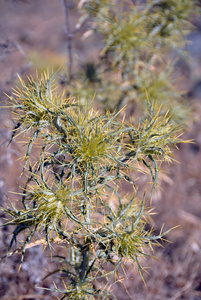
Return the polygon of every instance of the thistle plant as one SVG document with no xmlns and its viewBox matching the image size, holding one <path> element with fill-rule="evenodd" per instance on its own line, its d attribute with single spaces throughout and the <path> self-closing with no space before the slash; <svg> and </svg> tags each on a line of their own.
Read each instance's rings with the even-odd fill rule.
<svg viewBox="0 0 201 300">
<path fill-rule="evenodd" d="M 163 109 L 161 113 L 171 109 L 170 115 L 173 115 L 172 121 L 178 124 L 185 124 L 188 120 L 191 109 L 187 103 L 185 94 L 185 90 L 178 91 L 179 78 L 173 80 L 173 76 L 178 59 L 190 60 L 189 54 L 184 49 L 187 42 L 184 36 L 196 28 L 190 22 L 191 18 L 199 12 L 199 2 L 194 0 L 178 1 L 168 1 L 164 0 L 148 1 L 113 1 L 81 0 L 78 5 L 78 10 L 82 14 L 75 28 L 86 28 L 82 35 L 85 40 L 91 35 L 101 34 L 104 42 L 99 51 L 99 61 L 93 64 L 93 61 L 85 65 L 84 71 L 78 72 L 74 70 L 74 78 L 66 82 L 70 93 L 77 95 L 82 103 L 87 103 L 88 99 L 93 97 L 95 91 L 97 95 L 96 99 L 104 105 L 106 111 L 108 107 L 112 110 L 121 109 L 126 104 L 132 107 L 136 105 L 141 107 L 141 115 L 147 115 L 147 104 L 146 89 L 150 99 L 158 102 L 158 108 L 163 104 Z M 170 56 L 170 52 L 174 52 L 174 59 Z M 93 72 L 88 72 L 91 65 L 91 70 L 96 70 Z"/>
<path fill-rule="evenodd" d="M 193 10 L 196 1 L 147 1 L 146 5 L 138 1 L 137 5 L 130 1 L 121 3 L 120 10 L 115 1 L 82 0 L 77 7 L 82 14 L 73 35 L 90 20 L 91 26 L 86 34 L 100 32 L 105 40 L 97 65 L 92 62 L 85 65 L 80 72 L 81 77 L 73 75 L 71 60 L 69 74 L 65 90 L 59 94 L 55 80 L 56 74 L 45 73 L 35 78 L 29 76 L 26 80 L 20 79 L 21 87 L 16 88 L 10 98 L 10 107 L 15 117 L 15 123 L 10 142 L 18 135 L 30 134 L 24 161 L 23 172 L 26 178 L 21 194 L 20 205 L 14 205 L 11 200 L 8 208 L 1 208 L 7 213 L 8 219 L 6 224 L 14 226 L 13 235 L 8 249 L 7 256 L 11 254 L 13 245 L 18 239 L 20 233 L 24 232 L 24 242 L 21 251 L 21 263 L 23 263 L 26 248 L 33 242 L 37 242 L 42 235 L 41 244 L 48 244 L 50 252 L 55 241 L 61 248 L 62 255 L 54 257 L 59 263 L 60 267 L 48 275 L 61 275 L 60 284 L 52 292 L 58 292 L 60 299 L 116 299 L 110 288 L 113 278 L 119 275 L 119 268 L 127 260 L 137 265 L 140 273 L 143 278 L 143 269 L 140 258 L 150 254 L 154 245 L 159 245 L 167 231 L 155 236 L 154 231 L 146 226 L 153 211 L 149 206 L 157 183 L 162 161 L 172 162 L 172 149 L 180 142 L 181 131 L 176 123 L 182 123 L 186 116 L 186 110 L 181 95 L 176 90 L 171 80 L 174 64 L 164 57 L 170 49 L 176 48 L 180 53 L 184 53 L 179 44 L 184 42 L 183 34 L 189 26 L 188 19 Z M 145 111 L 140 119 L 128 120 L 123 117 L 125 105 L 134 101 Z M 136 175 L 140 177 L 145 173 L 149 174 L 151 183 L 141 186 L 140 181 L 135 181 Z M 104 104 L 104 108 L 97 109 L 97 99 Z M 129 192 L 125 193 L 124 188 L 125 182 L 129 187 Z M 67 12 L 66 2 L 61 0 Z M 68 40 L 70 49 L 72 36 Z M 37 144 L 37 152 L 33 150 Z M 69 24 L 67 19 L 68 31 L 69 36 Z M 102 289 L 97 287 L 102 283 Z M 72 58 L 71 52 L 68 59 Z"/>
<path fill-rule="evenodd" d="M 99 290 L 94 287 L 96 281 L 106 277 L 108 284 L 126 258 L 137 264 L 142 275 L 143 271 L 140 262 L 140 257 L 148 254 L 146 248 L 152 249 L 153 244 L 158 244 L 164 233 L 155 237 L 151 230 L 146 229 L 147 219 L 151 211 L 145 207 L 148 199 L 145 189 L 143 199 L 138 198 L 138 188 L 131 175 L 136 172 L 144 172 L 143 165 L 152 177 L 152 191 L 156 187 L 160 163 L 164 160 L 171 160 L 172 147 L 180 141 L 178 128 L 173 126 L 167 117 L 162 116 L 151 107 L 149 117 L 136 126 L 119 118 L 119 112 L 113 113 L 100 114 L 92 107 L 93 101 L 86 106 L 82 105 L 74 98 L 65 99 L 65 94 L 58 94 L 54 86 L 54 76 L 47 73 L 33 80 L 30 76 L 26 84 L 21 78 L 21 88 L 14 90 L 14 96 L 10 97 L 11 106 L 16 118 L 16 125 L 12 138 L 19 132 L 30 131 L 31 137 L 28 143 L 25 158 L 24 172 L 27 176 L 27 180 L 22 190 L 21 207 L 17 208 L 11 203 L 9 208 L 3 209 L 9 217 L 7 223 L 15 226 L 8 251 L 9 253 L 20 232 L 25 231 L 25 239 L 21 257 L 22 264 L 27 245 L 40 233 L 51 249 L 52 242 L 59 240 L 65 249 L 65 256 L 57 257 L 62 267 L 54 272 L 63 273 L 67 276 L 63 288 L 55 286 L 55 291 L 62 294 L 61 299 L 90 299 L 111 297 L 107 289 Z M 122 191 L 123 182 L 129 182 L 132 191 L 125 195 Z M 32 146 L 37 143 L 39 149 L 37 158 L 32 157 Z M 106 269 L 106 264 L 110 265 L 110 270 Z"/>
</svg>

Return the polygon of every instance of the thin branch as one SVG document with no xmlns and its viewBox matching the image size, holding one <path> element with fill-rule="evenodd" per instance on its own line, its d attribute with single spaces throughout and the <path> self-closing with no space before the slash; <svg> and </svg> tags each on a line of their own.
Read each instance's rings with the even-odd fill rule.
<svg viewBox="0 0 201 300">
<path fill-rule="evenodd" d="M 10 299 L 14 300 L 18 300 L 31 299 L 47 299 L 47 295 L 30 294 L 29 294 L 25 295 L 17 296 L 12 296 L 6 297 L 4 298 L 3 296 L 2 300 L 12 300 Z"/>
<path fill-rule="evenodd" d="M 36 241 L 31 243 L 26 246 L 26 249 L 32 248 L 37 246 L 42 245 L 46 246 L 47 245 L 47 241 L 44 239 L 39 239 L 41 240 L 36 240 Z M 21 252 L 23 250 L 23 246 L 20 247 L 13 251 L 9 253 L 7 257 L 9 257 L 13 255 L 13 254 L 17 254 Z M 51 243 L 62 243 L 66 242 L 65 240 L 58 238 L 53 238 L 55 239 L 51 239 Z M 0 261 L 6 258 L 6 256 L 5 256 L 1 258 L 0 257 Z"/>
<path fill-rule="evenodd" d="M 68 61 L 69 71 L 69 82 L 72 78 L 73 63 L 72 48 L 72 41 L 73 35 L 70 30 L 69 17 L 69 11 L 68 0 L 61 0 L 61 4 L 63 8 L 65 20 L 65 31 L 67 38 L 67 47 L 69 62 Z"/>
<path fill-rule="evenodd" d="M 26 55 L 21 47 L 16 41 L 12 41 L 6 40 L 5 42 L 0 44 L 0 60 L 4 58 L 3 57 L 16 51 L 19 51 L 22 56 L 26 57 Z"/>
<path fill-rule="evenodd" d="M 188 281 L 186 285 L 185 283 L 185 286 L 178 291 L 175 295 L 170 298 L 170 300 L 175 300 L 179 298 L 179 297 L 183 295 L 183 293 L 190 289 L 192 286 L 193 282 L 191 280 L 189 283 Z"/>
<path fill-rule="evenodd" d="M 82 24 L 78 26 L 78 23 L 75 28 L 75 29 L 72 33 L 72 35 L 74 35 L 80 31 L 91 18 L 89 15 L 83 22 Z"/>
<path fill-rule="evenodd" d="M 68 60 L 69 74 L 69 81 L 72 79 L 73 75 L 73 64 L 72 45 L 72 40 L 74 36 L 75 35 L 80 31 L 91 18 L 89 15 L 86 19 L 85 19 L 81 25 L 76 25 L 74 30 L 72 31 L 70 30 L 69 13 L 69 9 L 68 0 L 61 0 L 61 4 L 63 8 L 65 20 L 65 33 L 67 37 L 67 46 L 68 56 L 69 62 Z"/>
<path fill-rule="evenodd" d="M 196 226 L 201 227 L 201 221 L 199 217 L 198 219 L 198 217 L 194 215 L 184 211 L 185 210 L 181 210 L 178 212 L 178 216 L 182 219 L 190 223 L 195 225 Z"/>
<path fill-rule="evenodd" d="M 0 87 L 0 91 L 3 91 L 4 93 L 4 90 L 7 85 L 11 85 L 18 76 L 19 74 L 20 76 L 27 72 L 28 69 L 32 66 L 32 62 L 30 62 L 28 63 L 23 67 L 21 67 L 21 68 L 18 72 L 11 75 L 9 79 L 5 79 L 1 84 Z"/>
</svg>

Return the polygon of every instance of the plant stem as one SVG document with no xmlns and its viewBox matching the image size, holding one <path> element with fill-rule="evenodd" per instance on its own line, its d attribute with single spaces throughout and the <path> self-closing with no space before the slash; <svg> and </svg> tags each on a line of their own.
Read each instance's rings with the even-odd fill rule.
<svg viewBox="0 0 201 300">
<path fill-rule="evenodd" d="M 82 257 L 81 260 L 79 271 L 79 276 L 81 281 L 84 280 L 84 277 L 86 273 L 88 266 L 89 256 L 89 252 L 90 240 L 91 239 L 87 238 L 80 250 L 81 252 Z"/>
<path fill-rule="evenodd" d="M 73 63 L 72 48 L 72 41 L 73 35 L 70 30 L 69 17 L 69 11 L 68 0 L 61 0 L 61 4 L 63 8 L 65 20 L 65 31 L 67 38 L 67 43 L 68 59 L 69 59 L 68 64 L 69 70 L 68 68 L 69 74 L 69 82 L 72 78 Z"/>
</svg>

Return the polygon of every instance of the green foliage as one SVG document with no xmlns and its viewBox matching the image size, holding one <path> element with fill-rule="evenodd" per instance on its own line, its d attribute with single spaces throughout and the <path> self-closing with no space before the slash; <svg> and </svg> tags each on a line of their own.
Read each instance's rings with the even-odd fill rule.
<svg viewBox="0 0 201 300">
<path fill-rule="evenodd" d="M 106 30 L 104 27 L 104 32 L 106 39 L 105 46 L 102 53 L 109 51 L 114 51 L 117 56 L 115 59 L 118 63 L 122 58 L 133 59 L 133 56 L 140 54 L 136 53 L 147 49 L 151 46 L 150 43 L 153 43 L 153 39 L 148 37 L 146 27 L 147 24 L 145 15 L 142 15 L 140 11 L 136 9 L 132 13 L 128 14 L 126 12 L 117 14 L 115 19 L 110 19 L 107 23 Z M 131 49 L 135 49 L 139 51 L 131 51 Z"/>
<path fill-rule="evenodd" d="M 185 99 L 185 90 L 180 92 L 177 89 L 178 80 L 172 81 L 172 76 L 177 58 L 173 62 L 168 53 L 173 50 L 183 59 L 189 59 L 188 55 L 183 49 L 186 44 L 184 35 L 190 32 L 193 28 L 189 20 L 194 15 L 198 13 L 197 1 L 188 0 L 182 1 L 167 1 L 163 0 L 149 1 L 137 1 L 135 4 L 130 1 L 122 1 L 118 3 L 114 1 L 80 1 L 79 5 L 82 15 L 77 26 L 81 27 L 88 18 L 90 19 L 90 26 L 83 35 L 83 37 L 93 34 L 100 33 L 104 40 L 104 44 L 100 50 L 100 59 L 98 64 L 94 65 L 94 71 L 95 80 L 88 79 L 89 72 L 85 68 L 86 71 L 79 80 L 75 79 L 67 84 L 71 93 L 77 95 L 82 103 L 87 103 L 88 99 L 97 93 L 96 99 L 103 103 L 106 109 L 122 108 L 127 102 L 131 105 L 139 104 L 145 116 L 147 112 L 147 103 L 146 90 L 150 99 L 157 102 L 159 107 L 163 105 L 162 111 L 171 110 L 169 115 L 173 115 L 172 121 L 181 124 L 186 123 L 189 117 L 190 110 Z"/>
<path fill-rule="evenodd" d="M 187 0 L 184 1 L 182 0 L 177 1 L 173 0 L 167 1 L 167 0 L 148 1 L 148 9 L 151 13 L 150 18 L 150 27 L 153 28 L 151 32 L 151 36 L 158 34 L 162 37 L 170 37 L 174 39 L 176 35 L 180 34 L 182 37 L 183 33 L 183 30 L 191 26 L 189 22 L 189 18 L 195 15 L 197 7 L 196 8 L 197 1 Z"/>
<path fill-rule="evenodd" d="M 7 254 L 22 231 L 26 234 L 22 252 L 21 263 L 28 243 L 40 234 L 48 244 L 50 249 L 55 240 L 60 241 L 64 256 L 56 256 L 61 266 L 51 274 L 66 274 L 60 285 L 53 290 L 59 293 L 62 299 L 116 299 L 105 286 L 100 290 L 96 288 L 96 281 L 107 280 L 108 287 L 114 275 L 118 275 L 118 268 L 127 259 L 138 265 L 139 271 L 143 277 L 143 270 L 139 259 L 151 252 L 153 245 L 158 245 L 165 233 L 156 236 L 146 226 L 152 211 L 146 207 L 157 184 L 159 168 L 163 160 L 172 161 L 172 149 L 180 140 L 181 131 L 175 123 L 183 122 L 186 117 L 181 95 L 177 92 L 171 80 L 173 67 L 163 55 L 172 47 L 177 47 L 183 38 L 182 33 L 186 27 L 188 17 L 192 14 L 194 1 L 150 1 L 145 5 L 139 1 L 137 6 L 130 1 L 115 7 L 115 2 L 86 0 L 79 3 L 79 9 L 83 14 L 77 26 L 78 29 L 90 17 L 92 24 L 91 31 L 101 33 L 105 42 L 98 64 L 90 62 L 84 65 L 80 78 L 75 76 L 71 81 L 67 80 L 67 89 L 62 93 L 58 93 L 54 82 L 55 74 L 44 73 L 34 79 L 30 76 L 26 82 L 20 78 L 21 88 L 15 89 L 10 99 L 10 107 L 15 116 L 16 124 L 10 141 L 18 134 L 30 132 L 30 136 L 25 157 L 24 173 L 28 179 L 22 189 L 21 207 L 17 208 L 10 201 L 10 208 L 3 209 L 8 215 L 7 224 L 15 226 Z M 141 120 L 125 121 L 122 106 L 134 102 L 145 111 Z M 149 173 L 152 180 L 151 193 L 146 193 L 147 185 L 143 186 L 144 192 L 143 200 L 139 196 L 138 188 L 133 178 L 137 172 L 140 177 L 143 172 Z M 130 193 L 125 194 L 122 188 L 126 182 L 129 186 Z M 104 104 L 104 109 L 97 109 L 96 98 Z M 31 149 L 37 144 L 37 154 Z M 97 93 L 94 98 L 95 88 Z"/>
<path fill-rule="evenodd" d="M 34 235 L 38 232 L 43 235 L 50 246 L 55 236 L 68 242 L 67 249 L 74 252 L 78 265 L 74 265 L 67 254 L 69 269 L 74 268 L 74 272 L 67 270 L 71 284 L 63 294 L 70 299 L 92 299 L 90 295 L 104 295 L 99 291 L 90 292 L 89 283 L 101 277 L 109 278 L 110 272 L 99 267 L 108 261 L 113 267 L 113 273 L 117 272 L 117 266 L 122 262 L 123 258 L 129 258 L 139 263 L 139 256 L 143 255 L 143 248 L 149 246 L 162 237 L 154 238 L 151 233 L 145 229 L 146 220 L 143 216 L 144 212 L 145 198 L 141 201 L 136 198 L 137 188 L 130 176 L 131 169 L 140 171 L 139 164 L 144 165 L 151 174 L 153 181 L 153 189 L 156 184 L 158 172 L 157 160 L 171 159 L 171 146 L 180 141 L 177 129 L 171 124 L 167 118 L 161 116 L 152 109 L 151 115 L 136 127 L 118 119 L 118 113 L 100 115 L 93 109 L 80 105 L 73 99 L 65 99 L 63 94 L 58 95 L 52 87 L 53 75 L 44 74 L 40 79 L 32 80 L 26 84 L 21 80 L 22 88 L 17 91 L 18 100 L 11 98 L 14 102 L 11 108 L 15 111 L 18 124 L 22 131 L 32 129 L 34 133 L 29 143 L 26 158 L 29 166 L 24 168 L 28 178 L 22 193 L 23 208 L 19 210 L 12 205 L 11 209 L 4 209 L 10 217 L 7 224 L 16 225 L 10 245 L 9 250 L 21 231 L 29 230 L 23 246 L 22 261 L 27 244 Z M 37 162 L 31 163 L 31 148 L 38 137 L 41 150 Z M 119 182 L 123 180 L 130 183 L 134 195 L 121 196 Z M 113 196 L 118 197 L 118 204 L 114 209 L 111 205 Z M 146 210 L 146 215 L 150 213 Z"/>
<path fill-rule="evenodd" d="M 46 125 L 51 123 L 54 117 L 60 109 L 65 108 L 67 104 L 67 100 L 65 100 L 65 103 L 61 102 L 64 99 L 61 97 L 57 97 L 57 93 L 52 96 L 52 82 L 53 76 L 49 78 L 48 75 L 44 74 L 44 79 L 43 77 L 35 82 L 32 77 L 28 78 L 28 84 L 26 85 L 24 81 L 20 78 L 22 86 L 22 90 L 18 89 L 14 90 L 13 94 L 16 98 L 14 100 L 16 104 L 12 107 L 17 108 L 16 114 L 18 121 L 26 127 L 29 128 L 37 127 L 38 130 L 42 129 L 44 124 Z"/>
</svg>

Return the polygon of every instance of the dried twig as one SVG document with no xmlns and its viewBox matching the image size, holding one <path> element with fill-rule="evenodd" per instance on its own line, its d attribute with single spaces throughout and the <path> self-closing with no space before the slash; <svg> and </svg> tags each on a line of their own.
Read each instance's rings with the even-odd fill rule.
<svg viewBox="0 0 201 300">
<path fill-rule="evenodd" d="M 27 63 L 24 67 L 23 67 L 20 69 L 18 73 L 15 73 L 11 75 L 9 79 L 5 79 L 0 86 L 0 91 L 4 91 L 4 90 L 7 85 L 11 85 L 17 77 L 19 73 L 20 77 L 22 75 L 32 66 L 32 62 Z"/>
<path fill-rule="evenodd" d="M 26 294 L 28 295 L 15 296 L 11 296 L 3 298 L 1 299 L 4 300 L 16 300 L 31 299 L 47 299 L 47 295 L 43 295 L 31 294 Z"/>
<path fill-rule="evenodd" d="M 199 227 L 201 227 L 201 219 L 193 215 L 182 210 L 180 210 L 178 214 L 180 218 L 186 221 Z"/>
<path fill-rule="evenodd" d="M 17 51 L 25 58 L 26 58 L 26 54 L 25 53 L 21 47 L 18 42 L 6 40 L 5 42 L 0 44 L 0 60 L 4 58 L 5 56 Z M 5 92 L 5 87 L 8 85 L 12 84 L 13 82 L 17 77 L 17 73 L 16 72 L 12 74 L 11 75 L 9 79 L 4 79 L 4 80 L 0 85 L 0 92 Z M 21 67 L 18 73 L 20 75 L 24 74 L 31 66 L 33 64 L 30 62 L 23 67 Z"/>
<path fill-rule="evenodd" d="M 183 293 L 189 289 L 190 289 L 193 283 L 191 280 L 189 283 L 188 281 L 186 285 L 185 283 L 185 286 L 181 289 L 173 296 L 169 299 L 171 300 L 175 300 L 179 298 L 181 296 L 182 296 Z"/>
<path fill-rule="evenodd" d="M 74 35 L 80 31 L 91 18 L 90 16 L 86 18 L 81 25 L 77 24 L 74 31 L 73 30 L 72 35 Z"/>
<path fill-rule="evenodd" d="M 61 3 L 63 7 L 65 20 L 65 31 L 67 38 L 67 43 L 68 41 L 67 48 L 69 60 L 68 64 L 69 68 L 69 80 L 73 79 L 72 78 L 73 63 L 72 48 L 72 41 L 73 35 L 70 31 L 69 17 L 69 13 L 68 0 L 61 0 Z"/>
<path fill-rule="evenodd" d="M 12 52 L 19 51 L 22 56 L 26 56 L 23 50 L 19 44 L 15 41 L 11 41 L 7 40 L 5 42 L 0 44 L 0 60 L 5 56 L 12 53 Z"/>
<path fill-rule="evenodd" d="M 47 245 L 47 241 L 44 239 L 39 239 L 41 240 L 36 240 L 36 241 L 31 243 L 26 246 L 26 249 L 32 248 L 37 246 L 42 245 L 46 246 Z M 17 254 L 21 252 L 23 250 L 23 246 L 22 246 L 17 249 L 13 251 L 8 254 L 8 257 L 12 256 L 13 254 Z M 67 241 L 64 240 L 59 238 L 55 238 L 50 240 L 51 243 L 63 243 Z M 2 260 L 6 258 L 6 256 L 5 256 L 0 259 L 1 260 Z"/>
<path fill-rule="evenodd" d="M 72 42 L 74 35 L 76 35 L 85 25 L 90 19 L 90 16 L 85 19 L 81 25 L 78 25 L 78 23 L 73 31 L 70 30 L 69 13 L 69 9 L 68 0 L 61 0 L 61 3 L 63 8 L 65 20 L 65 31 L 67 38 L 67 46 L 68 56 L 69 62 L 68 60 L 69 72 L 69 81 L 72 79 L 73 75 L 73 63 L 72 46 Z"/>
</svg>

